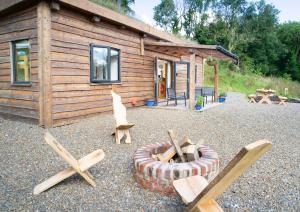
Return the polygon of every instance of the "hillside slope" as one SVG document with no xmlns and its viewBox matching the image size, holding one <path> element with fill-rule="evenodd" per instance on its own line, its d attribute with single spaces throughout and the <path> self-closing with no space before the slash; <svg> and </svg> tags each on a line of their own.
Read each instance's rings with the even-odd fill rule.
<svg viewBox="0 0 300 212">
<path fill-rule="evenodd" d="M 261 88 L 272 89 L 277 91 L 276 95 L 283 95 L 291 98 L 295 98 L 300 99 L 300 83 L 286 79 L 274 77 L 267 77 L 251 73 L 247 73 L 235 72 L 229 70 L 225 65 L 221 63 L 219 67 L 219 90 L 227 92 L 230 91 L 234 91 L 244 93 L 246 94 L 255 93 L 256 89 Z M 205 75 L 204 86 L 213 86 L 214 71 L 212 66 L 205 65 Z M 288 93 L 289 94 L 285 95 L 285 88 L 288 88 Z"/>
</svg>

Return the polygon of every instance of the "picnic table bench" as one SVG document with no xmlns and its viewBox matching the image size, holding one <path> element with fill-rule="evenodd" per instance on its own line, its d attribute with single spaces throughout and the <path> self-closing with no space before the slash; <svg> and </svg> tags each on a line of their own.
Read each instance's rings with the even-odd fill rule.
<svg viewBox="0 0 300 212">
<path fill-rule="evenodd" d="M 258 103 L 265 103 L 270 104 L 272 103 L 270 99 L 270 96 L 274 95 L 275 91 L 276 92 L 275 90 L 267 89 L 257 89 L 256 92 L 258 95 L 259 96 L 263 97 L 262 98 Z"/>
</svg>

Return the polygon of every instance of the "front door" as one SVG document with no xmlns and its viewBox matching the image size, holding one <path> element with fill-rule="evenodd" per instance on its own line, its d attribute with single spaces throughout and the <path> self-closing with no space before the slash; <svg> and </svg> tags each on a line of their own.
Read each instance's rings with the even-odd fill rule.
<svg viewBox="0 0 300 212">
<path fill-rule="evenodd" d="M 181 95 L 184 91 L 185 93 L 187 98 L 189 98 L 189 90 L 190 72 L 190 66 L 189 62 L 175 62 L 175 69 L 174 67 L 175 73 L 175 85 L 176 93 L 180 93 Z"/>
<path fill-rule="evenodd" d="M 156 101 L 158 102 L 162 102 L 166 100 L 167 96 L 167 88 L 173 88 L 174 86 L 174 71 L 173 66 L 171 61 L 156 59 L 155 79 L 155 93 Z"/>
</svg>

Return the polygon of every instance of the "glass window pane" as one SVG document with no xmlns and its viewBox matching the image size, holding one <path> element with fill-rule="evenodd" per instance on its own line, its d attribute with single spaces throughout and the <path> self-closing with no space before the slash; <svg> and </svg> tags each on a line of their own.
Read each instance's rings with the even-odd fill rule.
<svg viewBox="0 0 300 212">
<path fill-rule="evenodd" d="M 108 49 L 106 48 L 97 47 L 93 47 L 93 69 L 94 67 L 93 74 L 94 74 L 93 79 L 100 80 L 109 80 L 108 69 L 107 59 L 108 57 Z"/>
<path fill-rule="evenodd" d="M 30 59 L 29 46 L 29 42 L 28 40 L 24 40 L 22 41 L 18 41 L 14 43 L 15 47 L 15 54 L 14 52 L 15 58 L 15 81 L 19 81 L 28 82 L 30 81 L 30 63 L 29 65 Z"/>
<path fill-rule="evenodd" d="M 117 50 L 111 49 L 111 59 L 110 57 L 111 65 L 110 63 L 111 71 L 111 80 L 114 81 L 118 81 L 119 79 L 119 51 Z"/>
</svg>

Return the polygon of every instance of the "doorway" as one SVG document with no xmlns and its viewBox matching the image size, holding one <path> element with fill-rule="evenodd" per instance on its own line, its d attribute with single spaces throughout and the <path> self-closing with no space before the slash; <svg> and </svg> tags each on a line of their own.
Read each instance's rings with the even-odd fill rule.
<svg viewBox="0 0 300 212">
<path fill-rule="evenodd" d="M 167 97 L 167 88 L 173 88 L 175 87 L 174 82 L 175 82 L 174 73 L 173 63 L 170 61 L 159 59 L 157 59 L 156 76 L 157 83 L 156 90 L 157 90 L 156 93 L 157 100 L 158 102 L 165 101 Z"/>
<path fill-rule="evenodd" d="M 166 102 L 167 96 L 167 89 L 170 88 L 176 90 L 176 93 L 180 93 L 185 92 L 187 100 L 189 97 L 189 92 L 190 70 L 190 66 L 189 62 L 176 62 L 162 59 L 156 58 L 156 64 L 154 78 L 155 76 L 155 98 L 157 103 L 159 103 Z"/>
</svg>

